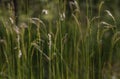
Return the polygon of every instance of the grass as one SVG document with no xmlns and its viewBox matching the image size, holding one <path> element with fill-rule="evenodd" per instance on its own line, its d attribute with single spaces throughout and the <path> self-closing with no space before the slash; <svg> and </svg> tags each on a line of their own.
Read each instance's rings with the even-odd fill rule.
<svg viewBox="0 0 120 79">
<path fill-rule="evenodd" d="M 0 79 L 105 79 L 106 76 L 108 79 L 112 79 L 113 76 L 118 76 L 117 74 L 113 74 L 115 73 L 113 68 L 115 63 L 119 62 L 120 53 L 119 55 L 119 53 L 120 49 L 119 44 L 120 37 L 119 36 L 120 33 L 116 24 L 115 18 L 109 10 L 106 10 L 106 14 L 102 14 L 102 13 L 104 2 L 101 2 L 98 6 L 98 16 L 90 16 L 95 14 L 92 11 L 92 9 L 89 11 L 89 5 L 92 6 L 92 3 L 89 4 L 89 0 L 86 0 L 86 16 L 82 15 L 80 8 L 76 3 L 77 7 L 74 11 L 71 5 L 72 12 L 70 16 L 71 17 L 65 17 L 63 13 L 67 12 L 65 4 L 67 3 L 65 2 L 62 6 L 60 1 L 55 1 L 55 4 L 59 5 L 55 8 L 58 8 L 56 13 L 54 16 L 53 12 L 48 10 L 48 15 L 47 13 L 43 14 L 41 13 L 37 18 L 29 15 L 23 15 L 21 12 L 19 18 L 20 20 L 18 25 L 17 26 L 15 22 L 11 15 L 7 16 L 0 17 L 0 72 Z M 111 21 L 106 20 L 101 16 L 106 16 L 104 15 L 109 16 Z M 53 7 L 54 1 L 53 4 L 48 6 L 49 7 Z M 81 16 L 85 16 L 82 19 Z M 89 14 L 89 12 L 93 14 Z M 12 10 L 11 13 L 12 15 Z"/>
</svg>

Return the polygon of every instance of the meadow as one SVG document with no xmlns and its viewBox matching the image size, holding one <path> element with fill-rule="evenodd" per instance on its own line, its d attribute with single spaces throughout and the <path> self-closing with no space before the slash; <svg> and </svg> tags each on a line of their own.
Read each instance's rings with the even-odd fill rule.
<svg viewBox="0 0 120 79">
<path fill-rule="evenodd" d="M 70 0 L 37 0 L 33 1 L 25 0 L 20 0 L 18 7 L 17 17 L 15 14 L 15 6 L 11 3 L 7 2 L 7 3 L 0 4 L 0 61 L 0 79 L 119 79 L 120 77 L 120 38 L 119 17 L 119 13 L 117 13 L 117 9 L 115 9 L 115 13 L 113 13 L 113 9 L 109 9 L 109 6 L 104 6 L 107 5 L 106 0 L 101 0 L 95 5 L 93 0 L 86 0 L 83 4 L 78 0 L 74 1 Z"/>
</svg>

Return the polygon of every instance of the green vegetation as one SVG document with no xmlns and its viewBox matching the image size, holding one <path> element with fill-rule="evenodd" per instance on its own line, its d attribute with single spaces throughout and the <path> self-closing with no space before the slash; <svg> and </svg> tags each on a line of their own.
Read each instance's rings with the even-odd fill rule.
<svg viewBox="0 0 120 79">
<path fill-rule="evenodd" d="M 109 4 L 104 1 L 98 1 L 98 4 L 91 0 L 86 0 L 85 4 L 78 0 L 74 2 L 70 2 L 70 6 L 68 7 L 67 1 L 51 0 L 52 1 L 46 0 L 33 0 L 24 2 L 24 0 L 20 0 L 18 7 L 18 16 L 15 16 L 14 5 L 8 2 L 8 7 L 5 7 L 7 4 L 0 4 L 1 8 L 0 9 L 0 79 L 119 79 L 120 77 L 120 68 L 119 70 L 120 64 L 120 33 L 119 24 L 118 20 L 114 16 L 118 17 L 117 9 L 110 11 L 105 5 L 109 5 Z M 19 21 L 16 23 L 16 19 Z M 79 4 L 84 4 L 83 6 Z M 113 11 L 115 15 L 112 14 Z M 115 0 L 116 2 L 119 0 Z"/>
</svg>

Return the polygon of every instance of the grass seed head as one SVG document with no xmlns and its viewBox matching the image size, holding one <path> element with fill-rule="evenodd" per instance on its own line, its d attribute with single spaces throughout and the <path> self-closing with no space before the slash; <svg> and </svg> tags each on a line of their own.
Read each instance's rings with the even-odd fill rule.
<svg viewBox="0 0 120 79">
<path fill-rule="evenodd" d="M 48 10 L 44 9 L 42 10 L 42 14 L 48 15 L 46 14 L 48 14 Z"/>
<path fill-rule="evenodd" d="M 22 55 L 22 51 L 20 49 L 18 53 L 18 58 L 21 58 Z"/>
</svg>

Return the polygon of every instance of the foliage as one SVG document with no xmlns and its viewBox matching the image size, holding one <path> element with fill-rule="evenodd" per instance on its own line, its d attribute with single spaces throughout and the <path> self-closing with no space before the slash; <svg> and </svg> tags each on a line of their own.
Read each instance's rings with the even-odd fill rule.
<svg viewBox="0 0 120 79">
<path fill-rule="evenodd" d="M 15 17 L 14 5 L 10 4 L 8 8 L 2 7 L 7 4 L 1 5 L 0 15 L 0 78 L 3 79 L 106 79 L 110 79 L 119 78 L 120 71 L 119 68 L 120 52 L 119 54 L 120 48 L 120 33 L 118 23 L 116 19 L 108 8 L 106 9 L 107 1 L 101 1 L 103 2 L 98 1 L 98 3 L 91 0 L 85 0 L 87 1 L 82 3 L 78 0 L 74 1 L 70 0 L 71 1 L 64 0 L 58 1 L 60 0 L 34 0 L 28 1 L 20 0 L 18 11 L 19 15 Z M 15 19 L 18 16 L 18 24 L 16 24 Z M 83 4 L 83 6 L 80 5 Z"/>
</svg>

